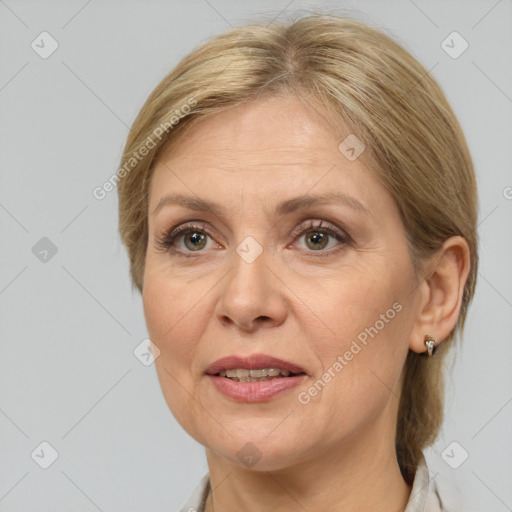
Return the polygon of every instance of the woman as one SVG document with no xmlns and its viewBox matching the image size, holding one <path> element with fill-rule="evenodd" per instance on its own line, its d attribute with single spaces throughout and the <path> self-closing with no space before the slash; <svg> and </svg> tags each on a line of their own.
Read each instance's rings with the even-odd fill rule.
<svg viewBox="0 0 512 512">
<path fill-rule="evenodd" d="M 119 228 L 130 258 L 132 284 L 141 292 L 149 335 L 159 352 L 155 362 L 166 403 L 182 427 L 205 448 L 209 470 L 183 510 L 215 511 L 250 510 L 327 510 L 432 511 L 449 510 L 434 478 L 430 480 L 422 450 L 434 442 L 443 418 L 443 361 L 462 329 L 475 286 L 477 270 L 477 194 L 471 158 L 461 129 L 439 86 L 413 57 L 382 33 L 357 21 L 329 15 L 312 15 L 287 24 L 256 25 L 235 29 L 206 43 L 186 57 L 152 92 L 130 130 L 119 171 Z"/>
</svg>

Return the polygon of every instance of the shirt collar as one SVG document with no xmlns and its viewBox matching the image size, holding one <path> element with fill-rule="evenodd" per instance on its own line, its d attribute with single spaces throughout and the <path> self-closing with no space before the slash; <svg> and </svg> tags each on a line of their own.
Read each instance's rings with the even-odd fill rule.
<svg viewBox="0 0 512 512">
<path fill-rule="evenodd" d="M 435 480 L 435 476 L 431 478 L 423 455 L 422 453 L 417 467 L 410 496 L 406 508 L 404 512 L 443 512 L 444 509 L 442 503 Z M 190 512 L 190 510 L 195 510 L 195 512 L 204 512 L 205 503 L 210 489 L 209 472 L 202 477 L 200 482 L 180 512 Z"/>
</svg>

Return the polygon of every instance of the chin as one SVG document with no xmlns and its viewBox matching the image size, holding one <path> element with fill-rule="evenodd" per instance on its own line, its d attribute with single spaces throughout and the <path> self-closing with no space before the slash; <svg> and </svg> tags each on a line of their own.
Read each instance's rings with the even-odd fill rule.
<svg viewBox="0 0 512 512">
<path fill-rule="evenodd" d="M 282 435 L 267 434 L 273 430 L 265 428 L 261 430 L 253 429 L 240 430 L 239 435 L 212 440 L 202 444 L 218 456 L 241 468 L 250 469 L 256 471 L 274 471 L 286 468 L 297 462 L 300 455 L 297 449 L 299 442 L 303 448 L 303 439 L 297 440 L 291 435 L 289 429 L 283 430 Z M 276 424 L 273 420 L 273 429 Z"/>
</svg>

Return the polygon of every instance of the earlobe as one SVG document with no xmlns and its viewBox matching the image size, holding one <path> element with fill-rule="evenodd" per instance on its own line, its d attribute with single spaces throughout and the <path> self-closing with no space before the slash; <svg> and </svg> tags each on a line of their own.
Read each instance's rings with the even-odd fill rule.
<svg viewBox="0 0 512 512">
<path fill-rule="evenodd" d="M 470 262 L 469 247 L 465 239 L 460 236 L 454 236 L 447 239 L 440 249 L 432 259 L 434 268 L 430 270 L 429 275 L 420 286 L 421 299 L 417 318 L 410 341 L 410 349 L 417 353 L 428 352 L 429 348 L 432 354 L 440 343 L 450 335 L 456 325 L 461 308 L 464 289 L 470 271 Z M 431 337 L 430 343 L 427 336 Z M 431 340 L 435 340 L 434 345 Z"/>
</svg>

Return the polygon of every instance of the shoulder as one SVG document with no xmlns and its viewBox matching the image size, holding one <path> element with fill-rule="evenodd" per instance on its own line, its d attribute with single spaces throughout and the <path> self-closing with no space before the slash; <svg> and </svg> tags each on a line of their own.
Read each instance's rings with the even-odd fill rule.
<svg viewBox="0 0 512 512">
<path fill-rule="evenodd" d="M 443 482 L 438 473 L 432 474 L 428 468 L 423 455 L 417 468 L 410 496 L 407 506 L 404 512 L 457 512 L 460 508 L 458 489 L 450 486 Z"/>
<path fill-rule="evenodd" d="M 195 489 L 192 494 L 184 505 L 179 512 L 204 512 L 205 503 L 209 490 L 210 484 L 209 477 L 209 473 L 206 473 L 201 479 L 199 483 Z"/>
</svg>

